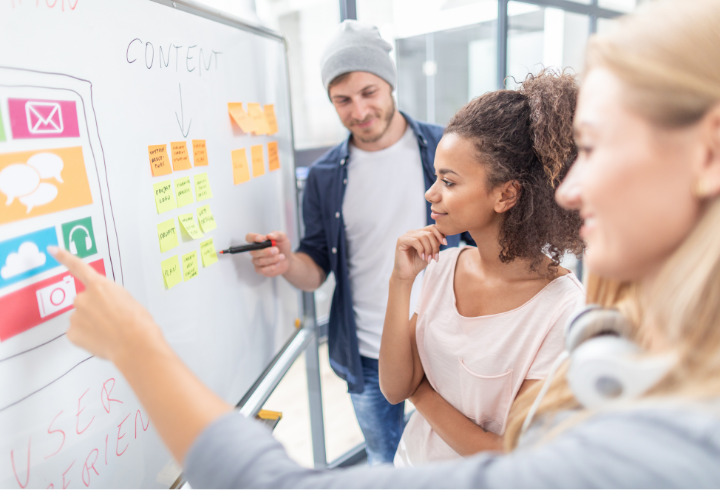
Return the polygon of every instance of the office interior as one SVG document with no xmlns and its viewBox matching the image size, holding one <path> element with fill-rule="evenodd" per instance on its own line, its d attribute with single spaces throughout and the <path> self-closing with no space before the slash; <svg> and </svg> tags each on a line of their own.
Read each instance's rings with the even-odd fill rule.
<svg viewBox="0 0 720 500">
<path fill-rule="evenodd" d="M 392 57 L 397 65 L 398 83 L 395 95 L 399 109 L 420 120 L 443 124 L 465 103 L 484 92 L 505 88 L 512 89 L 528 74 L 550 66 L 580 73 L 585 44 L 589 36 L 611 28 L 616 17 L 633 11 L 646 0 L 227 0 L 202 0 L 197 3 L 280 33 L 286 39 L 292 108 L 294 151 L 299 196 L 308 166 L 325 151 L 346 138 L 347 133 L 329 102 L 320 78 L 320 58 L 323 48 L 339 22 L 345 19 L 356 19 L 376 25 L 384 38 L 393 45 Z M 306 325 L 315 328 L 316 334 L 292 363 L 278 369 L 264 407 L 284 413 L 273 432 L 296 461 L 310 467 L 331 468 L 363 463 L 364 445 L 345 384 L 329 368 L 326 348 L 327 322 L 334 281 L 330 275 L 327 282 L 313 294 L 305 294 Z M 565 265 L 582 276 L 582 264 L 569 262 Z"/>
</svg>

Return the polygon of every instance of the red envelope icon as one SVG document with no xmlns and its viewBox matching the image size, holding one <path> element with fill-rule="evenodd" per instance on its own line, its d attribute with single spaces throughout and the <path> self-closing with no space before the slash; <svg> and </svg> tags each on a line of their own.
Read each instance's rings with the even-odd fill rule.
<svg viewBox="0 0 720 500">
<path fill-rule="evenodd" d="M 32 134 L 61 134 L 64 129 L 60 104 L 56 102 L 45 102 L 27 101 L 25 104 L 25 110 L 26 114 L 28 131 Z"/>
<path fill-rule="evenodd" d="M 78 115 L 75 101 L 57 100 L 30 99 L 8 98 L 8 106 L 13 139 L 39 139 L 49 137 L 79 137 Z"/>
</svg>

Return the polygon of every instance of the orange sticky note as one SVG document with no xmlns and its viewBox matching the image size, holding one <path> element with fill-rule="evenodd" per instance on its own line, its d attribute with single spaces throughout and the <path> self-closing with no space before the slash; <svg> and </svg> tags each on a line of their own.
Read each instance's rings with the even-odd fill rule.
<svg viewBox="0 0 720 500">
<path fill-rule="evenodd" d="M 240 149 L 231 151 L 233 170 L 233 181 L 235 185 L 246 182 L 250 179 L 250 174 L 245 147 Z"/>
<path fill-rule="evenodd" d="M 267 135 L 275 135 L 278 131 L 278 126 L 273 103 L 264 106 L 264 112 L 268 126 L 268 130 Z"/>
<path fill-rule="evenodd" d="M 261 145 L 256 145 L 251 147 L 251 154 L 252 174 L 253 178 L 261 176 L 265 173 L 264 163 L 263 146 Z"/>
<path fill-rule="evenodd" d="M 253 122 L 244 110 L 243 106 L 241 102 L 233 102 L 228 104 L 228 110 L 233 122 L 244 132 L 249 133 L 253 131 Z"/>
<path fill-rule="evenodd" d="M 253 123 L 253 133 L 257 135 L 264 135 L 268 133 L 269 127 L 266 118 L 265 113 L 263 109 L 259 103 L 248 103 L 248 115 Z"/>
<path fill-rule="evenodd" d="M 192 140 L 192 144 L 194 161 L 194 165 L 195 167 L 208 165 L 208 161 L 206 145 L 206 140 Z"/>
<path fill-rule="evenodd" d="M 170 161 L 167 154 L 166 145 L 158 145 L 148 146 L 149 156 L 152 176 L 158 176 L 170 174 L 172 171 Z"/>
<path fill-rule="evenodd" d="M 189 154 L 186 142 L 182 141 L 183 142 L 171 142 L 171 146 L 172 164 L 174 171 L 183 170 L 187 170 L 192 168 L 189 158 Z"/>
<path fill-rule="evenodd" d="M 267 144 L 268 150 L 268 166 L 270 171 L 272 171 L 280 169 L 279 155 L 278 150 L 278 143 L 274 141 Z"/>
</svg>

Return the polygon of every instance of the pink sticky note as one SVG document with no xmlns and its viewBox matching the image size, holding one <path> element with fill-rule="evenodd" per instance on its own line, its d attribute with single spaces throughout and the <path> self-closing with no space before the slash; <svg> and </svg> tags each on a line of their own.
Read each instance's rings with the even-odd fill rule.
<svg viewBox="0 0 720 500">
<path fill-rule="evenodd" d="M 18 139 L 46 138 L 55 137 L 79 137 L 79 130 L 76 103 L 72 101 L 66 101 L 35 99 L 17 99 L 9 98 L 8 102 L 9 116 L 13 138 Z"/>
</svg>

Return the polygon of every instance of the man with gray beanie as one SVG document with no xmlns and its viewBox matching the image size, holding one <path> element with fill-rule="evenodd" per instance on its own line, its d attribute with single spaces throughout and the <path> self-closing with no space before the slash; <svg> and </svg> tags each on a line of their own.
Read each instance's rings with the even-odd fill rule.
<svg viewBox="0 0 720 500">
<path fill-rule="evenodd" d="M 390 405 L 380 391 L 378 379 L 378 359 L 388 293 L 388 281 L 393 268 L 395 243 L 398 237 L 408 231 L 433 223 L 424 193 L 435 182 L 434 165 L 435 149 L 442 135 L 442 127 L 416 121 L 397 109 L 392 95 L 397 79 L 395 66 L 389 54 L 393 47 L 381 37 L 377 28 L 354 20 L 342 21 L 322 58 L 321 78 L 342 123 L 350 132 L 348 139 L 331 149 L 312 165 L 306 180 L 302 207 L 305 233 L 295 253 L 286 235 L 277 231 L 264 235 L 250 233 L 245 237 L 248 242 L 275 239 L 277 246 L 252 253 L 256 271 L 266 276 L 282 276 L 295 286 L 308 292 L 317 289 L 332 270 L 336 281 L 328 327 L 330 364 L 335 372 L 347 382 L 357 419 L 365 438 L 369 464 L 392 462 L 404 425 L 404 404 Z M 457 246 L 460 236 L 447 236 L 448 246 Z"/>
</svg>

